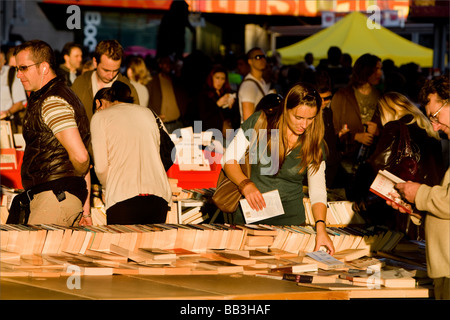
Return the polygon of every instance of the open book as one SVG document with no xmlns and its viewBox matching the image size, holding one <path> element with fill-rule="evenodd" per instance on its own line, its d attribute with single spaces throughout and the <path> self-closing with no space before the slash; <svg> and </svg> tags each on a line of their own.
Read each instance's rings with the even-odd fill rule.
<svg viewBox="0 0 450 320">
<path fill-rule="evenodd" d="M 372 184 L 370 187 L 370 191 L 383 198 L 394 202 L 408 213 L 411 214 L 413 210 L 411 204 L 407 203 L 401 196 L 395 188 L 395 184 L 400 183 L 404 183 L 405 181 L 394 175 L 386 170 L 379 170 L 379 171 Z"/>
<path fill-rule="evenodd" d="M 281 200 L 278 190 L 272 190 L 274 191 L 267 192 L 262 194 L 264 198 L 266 205 L 264 209 L 259 211 L 253 210 L 246 199 L 241 199 L 240 202 L 242 210 L 245 220 L 247 224 L 253 223 L 258 221 L 266 219 L 284 214 L 284 211 Z"/>
</svg>

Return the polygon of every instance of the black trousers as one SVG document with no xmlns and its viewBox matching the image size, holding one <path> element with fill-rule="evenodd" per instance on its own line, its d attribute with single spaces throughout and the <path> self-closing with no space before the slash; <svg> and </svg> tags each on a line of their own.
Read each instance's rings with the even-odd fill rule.
<svg viewBox="0 0 450 320">
<path fill-rule="evenodd" d="M 125 225 L 132 224 L 146 224 L 165 223 L 168 210 L 168 202 L 160 197 L 152 195 L 147 195 L 143 196 L 138 196 L 119 202 L 107 209 L 106 213 L 107 219 L 107 224 L 121 224 Z"/>
</svg>

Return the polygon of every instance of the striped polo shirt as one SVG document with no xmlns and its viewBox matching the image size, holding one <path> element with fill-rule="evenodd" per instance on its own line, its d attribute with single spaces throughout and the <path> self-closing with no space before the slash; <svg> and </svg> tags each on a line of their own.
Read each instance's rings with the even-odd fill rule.
<svg viewBox="0 0 450 320">
<path fill-rule="evenodd" d="M 75 118 L 75 114 L 73 109 L 71 105 L 65 100 L 60 97 L 55 96 L 51 96 L 46 99 L 43 103 L 41 111 L 41 115 L 43 119 L 45 124 L 50 128 L 55 135 L 60 132 L 67 129 L 73 128 L 77 128 L 77 124 Z"/>
</svg>

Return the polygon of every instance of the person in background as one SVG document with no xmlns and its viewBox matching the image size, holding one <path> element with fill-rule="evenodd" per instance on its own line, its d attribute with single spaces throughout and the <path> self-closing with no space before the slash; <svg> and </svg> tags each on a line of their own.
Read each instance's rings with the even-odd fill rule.
<svg viewBox="0 0 450 320">
<path fill-rule="evenodd" d="M 420 225 L 424 220 L 425 226 L 425 235 L 427 268 L 428 276 L 434 280 L 434 294 L 436 299 L 450 299 L 450 208 L 450 166 L 446 171 L 440 184 L 432 185 L 428 185 L 410 181 L 396 184 L 395 186 L 402 198 L 415 205 L 416 210 L 426 214 L 424 219 L 417 219 L 413 218 L 413 222 Z M 435 131 L 442 131 L 450 140 L 450 107 L 449 103 L 450 95 L 449 91 L 450 85 L 448 76 L 440 76 L 427 82 L 421 90 L 419 95 L 422 105 L 425 106 L 426 114 L 430 120 Z M 392 201 L 385 202 L 401 212 L 405 212 Z"/>
<path fill-rule="evenodd" d="M 175 62 L 172 56 L 169 55 L 159 58 L 158 63 L 159 71 L 148 84 L 149 96 L 149 102 L 148 107 L 156 112 L 156 113 L 164 123 L 167 130 L 170 133 L 184 126 L 183 120 L 187 109 L 187 101 L 184 89 L 180 84 L 177 77 L 174 74 L 175 66 Z"/>
<path fill-rule="evenodd" d="M 325 129 L 324 138 L 328 148 L 328 153 L 326 159 L 326 183 L 328 188 L 339 188 L 346 187 L 346 183 L 348 180 L 347 174 L 342 166 L 340 161 L 339 146 L 340 137 L 348 133 L 348 128 L 344 127 L 336 134 L 333 121 L 333 112 L 330 106 L 332 97 L 333 97 L 332 90 L 331 80 L 328 74 L 325 70 L 319 70 L 314 73 L 314 84 L 322 100 L 322 112 Z"/>
<path fill-rule="evenodd" d="M 152 79 L 150 72 L 147 67 L 143 58 L 139 57 L 132 57 L 127 64 L 127 69 L 126 74 L 131 83 L 135 88 L 138 94 L 139 98 L 140 105 L 146 107 L 148 106 L 149 98 L 149 93 L 147 85 Z"/>
<path fill-rule="evenodd" d="M 130 86 L 135 103 L 139 104 L 139 98 L 135 88 L 131 84 L 127 78 L 119 72 L 123 57 L 123 49 L 119 42 L 115 40 L 103 40 L 98 43 L 95 49 L 93 60 L 94 70 L 88 71 L 77 77 L 71 88 L 76 94 L 77 94 L 84 106 L 89 120 L 92 118 L 92 109 L 93 99 L 97 91 L 105 87 L 109 87 L 117 80 L 121 81 Z"/>
<path fill-rule="evenodd" d="M 105 205 L 108 224 L 142 224 L 161 223 L 165 222 L 172 194 L 168 178 L 159 154 L 160 132 L 153 112 L 149 109 L 133 103 L 130 87 L 117 80 L 110 88 L 105 88 L 99 91 L 94 99 L 96 111 L 91 120 L 91 129 L 95 171 L 100 182 L 105 191 Z"/>
<path fill-rule="evenodd" d="M 65 44 L 61 53 L 65 62 L 59 66 L 57 70 L 57 75 L 62 75 L 65 77 L 67 85 L 71 86 L 75 80 L 81 73 L 81 65 L 83 57 L 82 47 L 78 44 L 73 42 L 69 42 Z"/>
<path fill-rule="evenodd" d="M 350 129 L 348 133 L 341 136 L 343 149 L 341 163 L 349 174 L 354 175 L 359 163 L 363 162 L 373 151 L 375 140 L 379 133 L 380 122 L 377 107 L 378 100 L 380 95 L 375 86 L 379 83 L 382 75 L 381 66 L 381 60 L 376 56 L 369 54 L 365 54 L 357 59 L 353 68 L 350 84 L 347 87 L 339 89 L 334 95 L 331 102 L 331 108 L 333 112 L 333 121 L 336 134 L 344 127 Z"/>
<path fill-rule="evenodd" d="M 243 122 L 254 113 L 256 105 L 263 97 L 269 93 L 270 88 L 270 84 L 264 80 L 264 71 L 267 66 L 267 59 L 265 53 L 261 48 L 255 47 L 248 51 L 247 56 L 248 65 L 250 66 L 250 72 L 246 75 L 241 84 L 238 91 L 239 107 L 241 118 L 241 123 Z"/>
<path fill-rule="evenodd" d="M 433 130 L 433 126 L 420 109 L 404 95 L 394 92 L 383 94 L 379 101 L 380 118 L 383 128 L 374 153 L 360 171 L 356 180 L 358 196 L 355 206 L 368 223 L 375 225 L 384 225 L 403 232 L 412 239 L 423 237 L 422 230 L 415 228 L 410 228 L 410 221 L 409 216 L 395 214 L 395 210 L 386 205 L 384 200 L 368 190 L 379 170 L 386 170 L 406 181 L 411 180 L 428 185 L 435 185 L 439 183 L 444 173 L 440 140 L 439 135 Z M 404 147 L 405 139 L 402 135 L 402 129 L 409 135 L 412 155 L 417 163 L 417 168 L 414 162 L 407 163 L 405 159 L 399 164 L 401 155 L 396 152 L 400 149 L 407 151 Z"/>
<path fill-rule="evenodd" d="M 81 74 L 85 74 L 83 73 L 90 71 L 95 70 L 95 68 L 93 64 L 93 60 L 91 59 L 87 59 L 82 65 L 81 70 Z"/>
<path fill-rule="evenodd" d="M 239 147 L 228 147 L 223 158 L 224 170 L 229 179 L 236 184 L 253 210 L 262 210 L 266 205 L 262 193 L 278 189 L 285 214 L 262 220 L 257 223 L 276 225 L 299 225 L 305 221 L 305 210 L 303 204 L 303 180 L 306 174 L 308 180 L 309 190 L 317 233 L 315 251 L 324 245 L 329 253 L 334 254 L 334 247 L 326 231 L 327 195 L 325 181 L 325 160 L 326 146 L 323 139 L 324 129 L 321 106 L 322 102 L 319 94 L 310 84 L 298 84 L 292 87 L 274 114 L 267 116 L 265 112 L 261 111 L 256 112 L 243 123 L 232 144 Z M 239 163 L 246 152 L 249 148 L 249 162 L 251 166 L 251 177 L 246 177 L 243 173 Z M 233 215 L 235 224 L 244 224 L 245 219 L 239 207 Z M 265 155 L 260 154 L 261 149 L 267 151 Z M 258 155 L 254 152 L 258 143 Z M 263 134 L 269 132 L 269 137 Z"/>
<path fill-rule="evenodd" d="M 223 67 L 219 65 L 213 67 L 207 78 L 204 88 L 199 94 L 198 105 L 199 118 L 202 122 L 202 130 L 205 131 L 209 129 L 217 129 L 221 132 L 223 137 L 226 138 L 226 129 L 232 129 L 231 122 L 231 108 L 233 107 L 235 99 L 232 94 L 230 85 L 228 81 L 228 75 L 227 70 Z"/>
<path fill-rule="evenodd" d="M 332 93 L 334 94 L 338 90 L 348 85 L 349 81 L 348 74 L 343 67 L 342 62 L 342 51 L 339 47 L 335 46 L 330 46 L 327 52 L 326 64 L 320 64 L 316 69 L 318 70 L 325 69 L 329 75 L 331 79 L 332 87 Z"/>
<path fill-rule="evenodd" d="M 27 101 L 27 97 L 23 86 L 20 81 L 16 77 L 16 73 L 15 66 L 6 65 L 7 51 L 3 46 L 0 55 L 0 82 L 1 86 L 0 105 L 0 119 L 12 120 L 12 124 L 16 124 L 14 117 L 14 115 L 24 109 Z M 19 132 L 13 128 L 15 132 Z"/>
<path fill-rule="evenodd" d="M 89 171 L 89 155 L 87 149 L 90 140 L 89 123 L 83 106 L 78 98 L 67 85 L 63 77 L 57 77 L 55 71 L 56 65 L 54 52 L 48 44 L 40 40 L 32 40 L 19 45 L 15 52 L 17 67 L 17 76 L 22 82 L 24 89 L 31 92 L 23 125 L 23 136 L 26 143 L 21 170 L 22 184 L 26 191 L 15 197 L 10 214 L 8 218 L 8 223 L 46 224 L 51 223 L 66 226 L 81 224 L 92 224 L 90 213 L 86 175 Z M 29 218 L 21 222 L 18 207 L 29 207 Z"/>
</svg>

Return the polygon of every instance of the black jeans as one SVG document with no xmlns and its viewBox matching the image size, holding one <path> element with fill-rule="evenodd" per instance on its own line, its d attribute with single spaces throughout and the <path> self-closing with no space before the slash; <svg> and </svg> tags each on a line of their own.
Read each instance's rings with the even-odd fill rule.
<svg viewBox="0 0 450 320">
<path fill-rule="evenodd" d="M 138 196 L 119 202 L 108 208 L 106 212 L 107 220 L 107 224 L 121 224 L 125 225 L 130 224 L 146 224 L 165 223 L 168 210 L 168 202 L 160 197 L 152 195 L 147 195 L 143 196 Z"/>
</svg>

